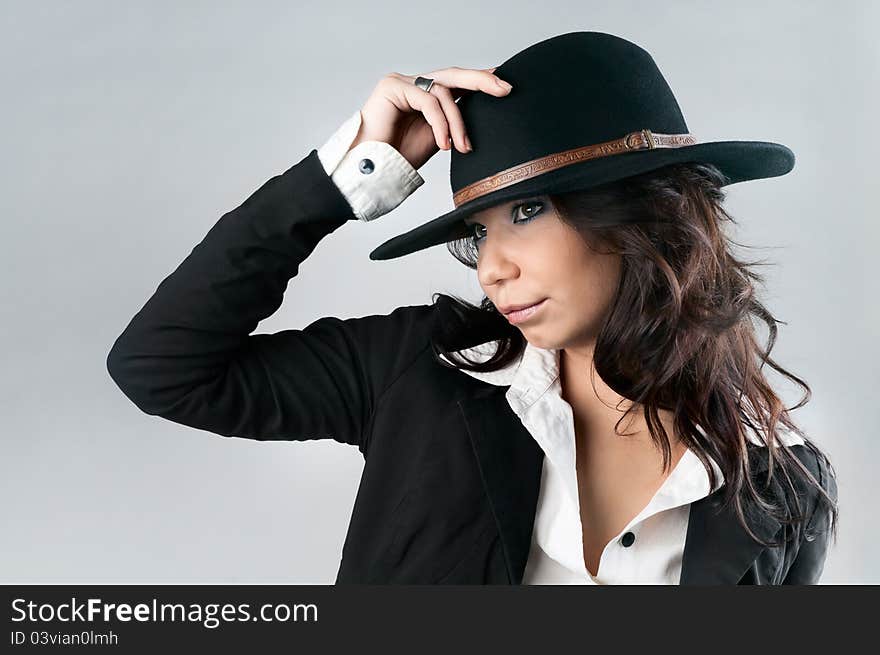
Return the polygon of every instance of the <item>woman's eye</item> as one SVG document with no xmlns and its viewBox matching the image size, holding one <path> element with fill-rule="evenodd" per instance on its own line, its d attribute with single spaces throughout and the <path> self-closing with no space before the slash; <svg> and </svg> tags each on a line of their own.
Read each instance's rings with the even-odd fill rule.
<svg viewBox="0 0 880 655">
<path fill-rule="evenodd" d="M 530 211 L 524 211 L 525 220 L 528 220 L 539 214 L 543 207 L 543 203 L 539 201 L 529 201 L 517 205 L 512 209 L 514 220 L 517 216 L 517 212 L 521 209 L 525 208 Z M 518 222 L 524 222 L 523 220 Z"/>
<path fill-rule="evenodd" d="M 542 212 L 544 202 L 538 201 L 528 201 L 514 206 L 511 211 L 511 215 L 514 223 L 521 224 L 526 223 Z M 485 231 L 485 227 L 476 223 L 473 226 L 473 234 L 472 239 L 474 243 L 478 244 L 485 239 L 485 234 L 480 231 Z M 520 214 L 521 209 L 524 211 Z"/>
</svg>

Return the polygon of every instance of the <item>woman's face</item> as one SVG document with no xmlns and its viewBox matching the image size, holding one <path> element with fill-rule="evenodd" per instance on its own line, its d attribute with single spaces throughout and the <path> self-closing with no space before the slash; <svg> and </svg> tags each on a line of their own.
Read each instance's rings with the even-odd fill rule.
<svg viewBox="0 0 880 655">
<path fill-rule="evenodd" d="M 497 205 L 467 217 L 479 254 L 477 266 L 478 279 L 485 294 L 502 313 L 509 306 L 520 306 L 543 302 L 532 314 L 524 316 L 520 322 L 509 317 L 531 345 L 543 348 L 562 349 L 589 345 L 594 341 L 615 292 L 620 272 L 620 255 L 600 254 L 590 249 L 574 229 L 562 221 L 547 195 L 538 195 Z"/>
</svg>

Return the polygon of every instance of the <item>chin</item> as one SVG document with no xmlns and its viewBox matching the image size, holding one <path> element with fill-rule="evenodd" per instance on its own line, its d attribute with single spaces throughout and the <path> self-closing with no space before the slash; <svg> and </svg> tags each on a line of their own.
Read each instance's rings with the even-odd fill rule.
<svg viewBox="0 0 880 655">
<path fill-rule="evenodd" d="M 521 332 L 531 346 L 543 349 L 559 349 L 558 341 L 546 337 L 546 335 L 531 334 L 526 330 L 521 330 Z"/>
</svg>

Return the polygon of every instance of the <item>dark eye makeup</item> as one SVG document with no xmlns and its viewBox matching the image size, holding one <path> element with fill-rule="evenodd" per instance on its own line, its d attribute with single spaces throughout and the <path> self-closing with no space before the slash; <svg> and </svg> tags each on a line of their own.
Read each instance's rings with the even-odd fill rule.
<svg viewBox="0 0 880 655">
<path fill-rule="evenodd" d="M 520 224 L 524 224 L 529 222 L 543 211 L 545 203 L 537 198 L 529 198 L 514 205 L 511 209 L 511 217 L 514 223 Z M 485 239 L 485 235 L 478 232 L 480 228 L 485 228 L 480 224 L 475 222 L 468 225 L 472 233 L 471 240 L 476 246 Z M 523 218 L 517 220 L 521 209 L 525 209 L 522 214 Z"/>
</svg>

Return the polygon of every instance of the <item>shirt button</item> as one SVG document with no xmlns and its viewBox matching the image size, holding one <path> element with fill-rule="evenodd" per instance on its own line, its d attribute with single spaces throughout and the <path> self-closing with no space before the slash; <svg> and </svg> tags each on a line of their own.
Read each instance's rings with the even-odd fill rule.
<svg viewBox="0 0 880 655">
<path fill-rule="evenodd" d="M 359 161 L 359 168 L 360 172 L 364 174 L 368 174 L 372 173 L 375 167 L 371 159 L 366 158 Z"/>
<path fill-rule="evenodd" d="M 630 547 L 635 540 L 635 535 L 631 532 L 627 531 L 621 538 L 621 542 L 624 547 Z"/>
</svg>

